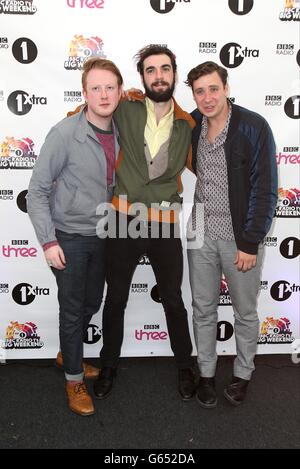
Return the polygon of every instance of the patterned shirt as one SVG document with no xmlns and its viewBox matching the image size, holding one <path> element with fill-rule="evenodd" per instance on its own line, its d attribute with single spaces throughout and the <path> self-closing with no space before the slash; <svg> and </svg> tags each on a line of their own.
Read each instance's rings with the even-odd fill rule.
<svg viewBox="0 0 300 469">
<path fill-rule="evenodd" d="M 199 138 L 197 154 L 197 180 L 194 199 L 193 216 L 193 224 L 196 228 L 196 231 L 203 228 L 196 223 L 196 215 L 195 204 L 200 203 L 204 205 L 204 233 L 214 240 L 220 239 L 225 240 L 234 240 L 234 236 L 231 215 L 229 205 L 227 167 L 224 146 L 227 136 L 232 110 L 229 104 L 229 114 L 223 131 L 218 135 L 213 143 L 209 142 L 207 137 L 208 129 L 208 122 L 207 117 L 203 116 L 202 127 L 201 133 Z"/>
</svg>

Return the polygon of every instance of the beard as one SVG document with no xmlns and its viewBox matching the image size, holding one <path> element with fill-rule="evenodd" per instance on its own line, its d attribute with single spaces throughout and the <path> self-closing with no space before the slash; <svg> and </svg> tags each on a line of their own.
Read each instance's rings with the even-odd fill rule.
<svg viewBox="0 0 300 469">
<path fill-rule="evenodd" d="M 157 103 L 162 102 L 166 102 L 170 100 L 173 95 L 175 87 L 175 78 L 172 83 L 171 86 L 166 82 L 162 81 L 162 80 L 152 83 L 151 87 L 153 87 L 153 85 L 165 85 L 168 87 L 164 90 L 160 91 L 155 91 L 147 86 L 144 80 L 143 81 L 146 96 L 153 101 Z"/>
</svg>

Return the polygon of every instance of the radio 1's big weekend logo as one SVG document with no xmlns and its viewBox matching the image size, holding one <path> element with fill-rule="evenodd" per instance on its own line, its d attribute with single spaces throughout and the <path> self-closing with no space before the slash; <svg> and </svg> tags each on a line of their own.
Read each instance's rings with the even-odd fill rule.
<svg viewBox="0 0 300 469">
<path fill-rule="evenodd" d="M 36 6 L 33 5 L 33 0 L 1 0 L 0 3 L 0 13 L 7 14 L 22 14 L 22 15 L 26 14 L 31 15 L 35 14 L 37 10 Z"/>
<path fill-rule="evenodd" d="M 280 21 L 299 21 L 300 19 L 300 0 L 285 0 L 284 5 L 284 10 L 280 12 L 279 17 Z"/>
<path fill-rule="evenodd" d="M 86 38 L 81 35 L 75 35 L 70 44 L 69 51 L 69 55 L 68 59 L 64 62 L 64 68 L 67 70 L 82 70 L 83 64 L 86 59 L 92 56 L 97 56 L 102 58 L 106 58 L 106 55 L 104 54 L 103 47 L 104 43 L 103 43 L 102 39 L 96 36 L 90 38 Z"/>
<path fill-rule="evenodd" d="M 283 189 L 285 188 L 279 188 L 278 193 L 278 202 L 276 210 L 276 217 L 281 218 L 291 218 L 300 217 L 300 190 L 297 188 Z"/>
<path fill-rule="evenodd" d="M 3 348 L 8 349 L 26 349 L 43 348 L 44 344 L 41 339 L 37 332 L 37 326 L 32 322 L 26 322 L 23 324 L 16 321 L 11 321 L 6 330 L 6 336 Z"/>
<path fill-rule="evenodd" d="M 38 155 L 35 154 L 34 147 L 34 143 L 31 139 L 27 137 L 19 139 L 12 137 L 6 137 L 0 146 L 0 169 L 32 169 L 34 166 Z"/>
<path fill-rule="evenodd" d="M 293 342 L 295 338 L 293 337 L 292 332 L 290 328 L 290 321 L 287 317 L 282 317 L 278 319 L 274 319 L 274 318 L 270 316 L 265 319 L 261 324 L 259 336 L 258 340 L 258 344 L 289 344 Z"/>
</svg>

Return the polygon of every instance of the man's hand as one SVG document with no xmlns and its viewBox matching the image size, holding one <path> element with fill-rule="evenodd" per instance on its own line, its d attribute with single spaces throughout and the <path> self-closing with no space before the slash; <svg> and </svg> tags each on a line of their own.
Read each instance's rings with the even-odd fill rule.
<svg viewBox="0 0 300 469">
<path fill-rule="evenodd" d="M 137 97 L 141 98 L 142 96 L 143 98 L 143 91 L 139 90 L 141 89 L 133 88 L 129 88 L 131 89 L 125 90 L 123 88 L 122 94 L 122 98 L 129 101 L 136 101 Z"/>
<path fill-rule="evenodd" d="M 257 256 L 255 255 L 248 254 L 239 250 L 238 249 L 237 254 L 234 263 L 237 267 L 237 270 L 240 271 L 245 272 L 249 271 L 256 266 L 256 262 Z"/>
<path fill-rule="evenodd" d="M 65 269 L 66 260 L 65 259 L 64 253 L 60 246 L 56 245 L 49 248 L 44 252 L 46 260 L 49 266 L 53 267 L 59 270 L 61 270 Z"/>
</svg>

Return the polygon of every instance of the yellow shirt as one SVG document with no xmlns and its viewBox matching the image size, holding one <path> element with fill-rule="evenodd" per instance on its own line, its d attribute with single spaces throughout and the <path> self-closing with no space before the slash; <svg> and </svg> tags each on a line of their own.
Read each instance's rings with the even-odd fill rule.
<svg viewBox="0 0 300 469">
<path fill-rule="evenodd" d="M 171 101 L 171 110 L 161 119 L 157 125 L 155 112 L 154 107 L 154 103 L 150 99 L 146 97 L 147 119 L 144 135 L 149 148 L 152 160 L 156 156 L 162 144 L 166 142 L 170 135 L 172 129 L 174 117 L 174 104 L 172 99 Z"/>
</svg>

